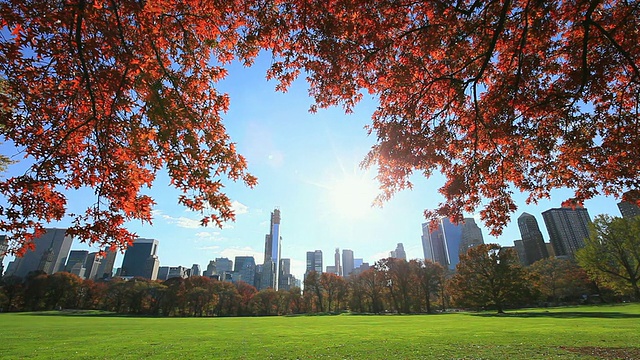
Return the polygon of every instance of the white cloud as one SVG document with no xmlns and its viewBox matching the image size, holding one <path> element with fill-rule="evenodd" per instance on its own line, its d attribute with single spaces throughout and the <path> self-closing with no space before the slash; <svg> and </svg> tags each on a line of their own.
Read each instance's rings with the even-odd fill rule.
<svg viewBox="0 0 640 360">
<path fill-rule="evenodd" d="M 218 246 L 206 246 L 198 248 L 198 250 L 212 252 L 216 252 L 221 248 Z"/>
<path fill-rule="evenodd" d="M 217 242 L 225 240 L 223 237 L 221 237 L 219 232 L 210 232 L 202 231 L 204 232 L 199 232 L 195 234 L 196 240 L 198 242 L 208 242 L 210 241 Z"/>
<path fill-rule="evenodd" d="M 249 209 L 246 205 L 243 204 L 236 200 L 235 200 L 231 203 L 231 207 L 233 211 L 234 211 L 236 215 L 239 215 L 248 213 Z"/>
<path fill-rule="evenodd" d="M 160 216 L 164 219 L 170 224 L 174 224 L 182 228 L 195 229 L 202 228 L 201 221 L 199 220 L 189 218 L 185 217 L 174 217 L 167 215 L 162 214 L 159 212 Z"/>
</svg>

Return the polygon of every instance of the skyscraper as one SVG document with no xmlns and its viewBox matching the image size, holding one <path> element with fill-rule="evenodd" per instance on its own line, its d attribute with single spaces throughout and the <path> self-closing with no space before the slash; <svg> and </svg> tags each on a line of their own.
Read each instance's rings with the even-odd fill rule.
<svg viewBox="0 0 640 360">
<path fill-rule="evenodd" d="M 480 228 L 476 223 L 474 218 L 464 218 L 462 225 L 462 229 L 461 240 L 459 248 L 459 254 L 466 254 L 469 248 L 479 245 L 484 244 L 482 232 Z"/>
<path fill-rule="evenodd" d="M 69 254 L 65 268 L 65 271 L 76 275 L 81 278 L 85 278 L 85 263 L 87 259 L 89 251 L 85 250 L 72 250 Z"/>
<path fill-rule="evenodd" d="M 85 279 L 95 279 L 98 268 L 100 266 L 101 260 L 98 256 L 98 252 L 92 252 L 88 254 L 84 266 L 85 270 L 84 275 Z"/>
<path fill-rule="evenodd" d="M 280 210 L 276 208 L 271 214 L 270 233 L 265 236 L 265 252 L 260 290 L 268 288 L 271 288 L 277 291 L 278 289 L 278 282 L 281 251 L 280 220 Z"/>
<path fill-rule="evenodd" d="M 322 250 L 316 250 L 312 252 L 307 252 L 306 263 L 306 273 L 311 272 L 309 271 L 314 271 L 318 273 L 322 273 L 323 269 Z"/>
<path fill-rule="evenodd" d="M 348 277 L 353 271 L 355 267 L 354 264 L 354 254 L 352 250 L 344 249 L 342 251 L 342 272 L 344 277 Z"/>
<path fill-rule="evenodd" d="M 334 258 L 334 262 L 335 274 L 339 276 L 342 276 L 342 269 L 340 261 L 340 252 L 339 248 L 336 248 L 335 251 Z"/>
<path fill-rule="evenodd" d="M 104 279 L 110 279 L 113 275 L 113 270 L 116 257 L 118 251 L 112 251 L 108 248 L 103 249 L 103 256 L 99 259 L 100 263 L 97 267 L 95 274 L 95 280 Z"/>
<path fill-rule="evenodd" d="M 526 258 L 525 265 L 530 265 L 539 260 L 549 257 L 543 238 L 536 219 L 533 215 L 524 212 L 518 219 L 518 225 L 521 235 Z"/>
<path fill-rule="evenodd" d="M 151 239 L 137 238 L 131 246 L 128 247 L 125 253 L 121 269 L 121 276 L 141 277 L 153 280 L 157 279 L 159 265 L 159 261 L 157 255 L 158 240 Z"/>
<path fill-rule="evenodd" d="M 2 278 L 4 269 L 3 264 L 4 259 L 5 255 L 8 249 L 8 238 L 4 235 L 0 235 L 0 278 Z"/>
<path fill-rule="evenodd" d="M 240 275 L 240 280 L 255 287 L 255 283 L 256 265 L 255 260 L 253 256 L 235 256 L 235 263 L 234 272 Z"/>
<path fill-rule="evenodd" d="M 191 271 L 190 276 L 199 276 L 201 275 L 201 271 L 200 266 L 199 264 L 193 264 L 191 268 Z"/>
<path fill-rule="evenodd" d="M 640 216 L 640 207 L 634 203 L 625 201 L 620 201 L 617 205 L 620 212 L 623 218 L 631 218 L 636 216 Z"/>
<path fill-rule="evenodd" d="M 24 278 L 29 272 L 39 270 L 43 271 L 48 274 L 52 274 L 63 270 L 73 241 L 72 237 L 66 235 L 66 229 L 48 228 L 45 233 L 41 237 L 34 239 L 35 250 L 28 252 L 21 258 L 17 258 L 12 266 L 12 275 L 18 276 Z"/>
<path fill-rule="evenodd" d="M 576 251 L 584 246 L 584 239 L 589 236 L 588 226 L 591 221 L 587 210 L 583 207 L 577 207 L 574 209 L 570 207 L 564 207 L 550 209 L 542 213 L 543 218 L 555 253 L 557 257 L 564 256 L 573 257 Z"/>
<path fill-rule="evenodd" d="M 422 229 L 423 233 L 422 237 L 423 249 L 425 260 L 430 260 L 450 269 L 454 270 L 459 260 L 459 255 L 465 253 L 469 248 L 483 243 L 482 235 L 480 229 L 475 223 L 474 218 L 465 218 L 463 222 L 459 224 L 452 224 L 447 217 L 440 219 L 436 228 L 431 232 L 428 223 L 422 223 Z"/>
<path fill-rule="evenodd" d="M 397 246 L 395 250 L 390 252 L 390 257 L 400 259 L 407 260 L 406 257 L 406 253 L 403 246 L 403 243 L 397 243 Z"/>
</svg>

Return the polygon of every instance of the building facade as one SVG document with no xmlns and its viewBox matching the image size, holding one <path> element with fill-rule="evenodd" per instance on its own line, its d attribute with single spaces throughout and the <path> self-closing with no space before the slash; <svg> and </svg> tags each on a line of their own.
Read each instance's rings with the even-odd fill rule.
<svg viewBox="0 0 640 360">
<path fill-rule="evenodd" d="M 636 216 L 640 216 L 640 207 L 637 205 L 631 202 L 622 201 L 617 204 L 617 206 L 623 218 L 632 218 Z"/>
<path fill-rule="evenodd" d="M 280 210 L 276 208 L 271 214 L 270 227 L 270 233 L 265 236 L 265 249 L 263 267 L 260 284 L 260 290 L 270 288 L 278 290 L 279 281 L 278 281 L 280 270 L 279 270 L 281 254 L 281 247 L 280 224 L 281 217 Z"/>
<path fill-rule="evenodd" d="M 344 277 L 348 277 L 353 271 L 355 267 L 354 260 L 354 254 L 352 250 L 347 249 L 343 249 L 342 252 L 342 272 Z"/>
<path fill-rule="evenodd" d="M 542 213 L 543 218 L 550 238 L 550 241 L 553 246 L 556 257 L 573 257 L 576 251 L 584 246 L 584 241 L 589 235 L 588 227 L 591 222 L 587 209 L 583 207 L 564 207 L 550 209 Z"/>
<path fill-rule="evenodd" d="M 66 229 L 51 228 L 47 228 L 41 237 L 34 239 L 35 249 L 26 253 L 22 258 L 16 258 L 11 266 L 11 274 L 6 274 L 25 278 L 29 272 L 40 270 L 48 274 L 52 274 L 59 271 L 63 271 L 68 257 L 73 240 L 71 236 L 66 235 Z"/>
<path fill-rule="evenodd" d="M 238 274 L 239 280 L 251 285 L 257 287 L 255 282 L 256 280 L 256 265 L 255 260 L 253 256 L 235 256 L 235 263 L 234 272 Z"/>
<path fill-rule="evenodd" d="M 157 254 L 157 249 L 159 244 L 158 240 L 151 239 L 138 238 L 134 242 L 125 252 L 121 269 L 120 275 L 124 277 L 141 277 L 152 280 L 156 280 L 157 278 L 159 267 L 159 260 Z"/>
<path fill-rule="evenodd" d="M 522 239 L 522 244 L 524 248 L 525 258 L 524 265 L 530 265 L 539 260 L 549 257 L 546 246 L 536 218 L 531 214 L 524 212 L 518 219 L 518 225 Z"/>
</svg>

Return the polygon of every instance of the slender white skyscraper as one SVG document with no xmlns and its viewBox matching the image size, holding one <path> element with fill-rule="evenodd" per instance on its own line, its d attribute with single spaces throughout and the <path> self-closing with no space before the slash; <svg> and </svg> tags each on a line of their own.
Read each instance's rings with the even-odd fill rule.
<svg viewBox="0 0 640 360">
<path fill-rule="evenodd" d="M 264 261 L 260 289 L 272 288 L 277 291 L 278 290 L 279 276 L 279 270 L 281 254 L 280 217 L 280 211 L 277 207 L 271 214 L 271 220 L 270 233 L 265 236 L 265 248 Z"/>
</svg>

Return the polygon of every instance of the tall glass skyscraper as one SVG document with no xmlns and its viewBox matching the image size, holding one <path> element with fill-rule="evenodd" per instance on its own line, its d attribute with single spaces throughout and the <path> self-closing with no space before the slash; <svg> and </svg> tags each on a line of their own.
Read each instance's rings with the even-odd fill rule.
<svg viewBox="0 0 640 360">
<path fill-rule="evenodd" d="M 41 237 L 34 239 L 35 251 L 28 251 L 22 258 L 16 258 L 15 262 L 11 268 L 12 273 L 6 275 L 14 275 L 24 278 L 30 271 L 41 270 L 48 274 L 52 274 L 63 270 L 67 260 L 73 240 L 71 236 L 66 236 L 66 229 L 48 228 L 45 233 Z"/>
<path fill-rule="evenodd" d="M 262 276 L 260 289 L 272 288 L 277 291 L 279 282 L 278 279 L 281 254 L 280 218 L 280 210 L 276 208 L 271 214 L 270 233 L 265 236 L 265 250 Z"/>
<path fill-rule="evenodd" d="M 348 277 L 353 271 L 355 267 L 354 260 L 354 254 L 352 250 L 344 249 L 342 251 L 342 263 L 343 275 L 344 277 Z"/>
<path fill-rule="evenodd" d="M 463 223 L 457 224 L 451 223 L 449 219 L 445 217 L 440 219 L 437 228 L 430 232 L 429 223 L 422 223 L 422 240 L 424 256 L 425 260 L 430 260 L 450 269 L 454 270 L 459 260 L 460 254 L 464 254 L 469 248 L 479 244 L 483 244 L 483 240 L 481 230 L 475 223 L 474 218 L 465 218 Z"/>
<path fill-rule="evenodd" d="M 157 280 L 159 265 L 159 261 L 157 255 L 158 240 L 151 239 L 138 238 L 134 242 L 125 252 L 121 269 L 121 276 L 141 277 L 153 280 Z"/>
<path fill-rule="evenodd" d="M 543 237 L 538 225 L 536 218 L 531 214 L 524 212 L 518 219 L 518 225 L 522 239 L 522 244 L 524 248 L 525 262 L 524 260 L 525 265 L 530 265 L 539 260 L 549 257 L 546 246 L 544 242 Z"/>
<path fill-rule="evenodd" d="M 584 246 L 584 239 L 589 236 L 588 226 L 591 221 L 587 209 L 583 207 L 576 207 L 575 209 L 570 207 L 564 207 L 560 208 L 552 208 L 542 213 L 543 218 L 556 256 L 564 256 L 573 257 L 576 251 Z"/>
</svg>

